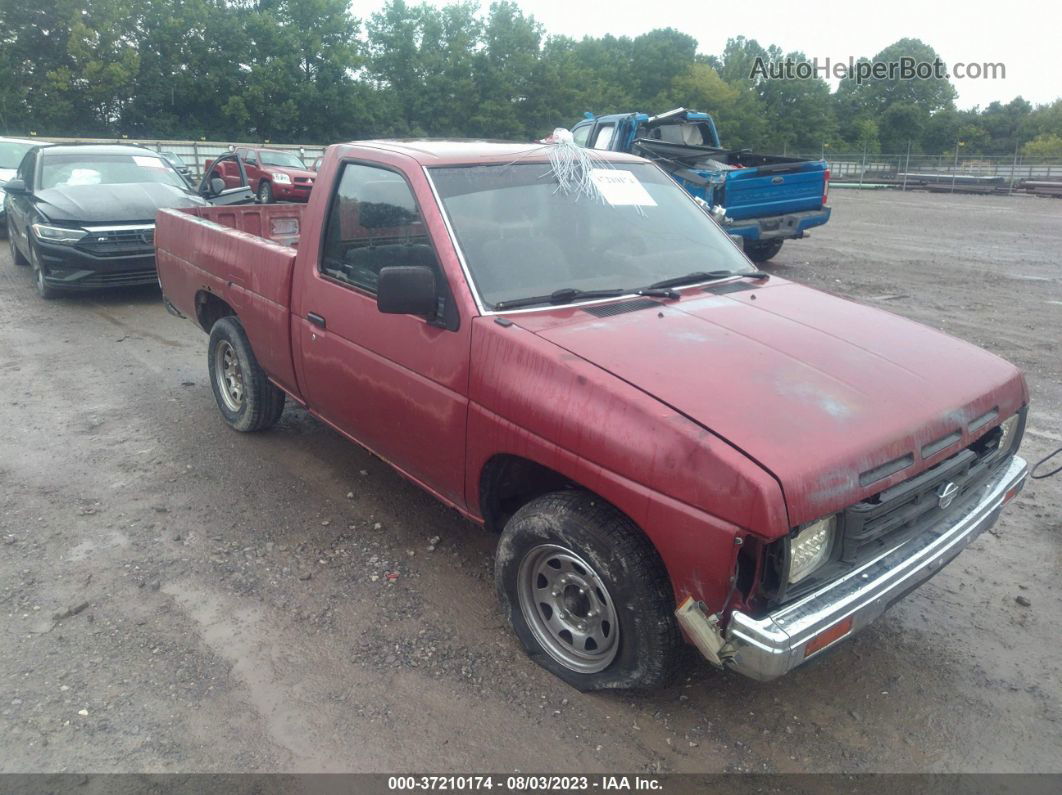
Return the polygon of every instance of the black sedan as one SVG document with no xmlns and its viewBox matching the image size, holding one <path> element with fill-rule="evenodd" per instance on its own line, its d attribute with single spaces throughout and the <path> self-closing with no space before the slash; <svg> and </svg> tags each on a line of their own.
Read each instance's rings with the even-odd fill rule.
<svg viewBox="0 0 1062 795">
<path fill-rule="evenodd" d="M 52 298 L 64 291 L 157 283 L 154 254 L 155 213 L 160 209 L 207 205 L 165 158 L 150 150 L 126 145 L 62 145 L 30 149 L 23 159 L 14 178 L 5 184 L 5 205 L 12 256 L 16 264 L 32 266 L 37 292 L 44 298 Z"/>
</svg>

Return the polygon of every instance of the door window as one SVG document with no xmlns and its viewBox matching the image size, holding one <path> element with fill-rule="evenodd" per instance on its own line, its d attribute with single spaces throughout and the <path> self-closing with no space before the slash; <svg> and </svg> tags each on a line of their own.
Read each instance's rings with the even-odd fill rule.
<svg viewBox="0 0 1062 795">
<path fill-rule="evenodd" d="M 595 135 L 593 149 L 604 150 L 608 149 L 612 141 L 613 133 L 615 129 L 615 124 L 604 124 L 599 127 Z"/>
<path fill-rule="evenodd" d="M 253 151 L 247 151 L 244 159 L 247 164 L 256 165 L 257 163 L 257 153 Z"/>
<path fill-rule="evenodd" d="M 331 204 L 320 265 L 321 274 L 375 294 L 380 270 L 389 266 L 429 266 L 436 272 L 437 284 L 442 282 L 437 259 L 411 188 L 402 176 L 386 169 L 358 164 L 350 163 L 345 165 Z"/>
<path fill-rule="evenodd" d="M 584 124 L 576 127 L 572 132 L 574 143 L 580 146 L 586 146 L 589 134 L 593 126 L 592 124 Z"/>
</svg>

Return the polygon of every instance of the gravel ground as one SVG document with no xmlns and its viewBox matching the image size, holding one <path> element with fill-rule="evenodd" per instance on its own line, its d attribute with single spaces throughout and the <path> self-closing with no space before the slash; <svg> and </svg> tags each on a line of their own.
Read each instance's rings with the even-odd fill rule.
<svg viewBox="0 0 1062 795">
<path fill-rule="evenodd" d="M 712 670 L 692 655 L 675 687 L 650 694 L 578 694 L 527 661 L 498 615 L 491 579 L 493 539 L 297 409 L 264 435 L 238 435 L 222 425 L 206 377 L 205 334 L 162 311 L 157 291 L 117 291 L 50 302 L 36 299 L 27 270 L 13 267 L 5 248 L 0 260 L 0 484 L 0 772 L 27 771 L 719 771 L 1062 771 L 1062 586 L 1062 476 L 1032 483 L 993 530 L 859 637 L 783 680 L 764 685 Z M 1023 454 L 1036 459 L 1062 443 L 1062 200 L 835 191 L 833 222 L 808 240 L 788 243 L 770 268 L 779 274 L 914 318 L 996 351 L 1026 369 L 1034 400 Z"/>
</svg>

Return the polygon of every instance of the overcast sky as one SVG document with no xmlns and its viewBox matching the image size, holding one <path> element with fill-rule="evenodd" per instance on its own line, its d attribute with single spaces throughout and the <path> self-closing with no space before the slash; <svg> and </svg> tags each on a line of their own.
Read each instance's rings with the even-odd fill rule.
<svg viewBox="0 0 1062 795">
<path fill-rule="evenodd" d="M 760 0 L 728 2 L 717 0 L 632 0 L 608 3 L 565 0 L 518 0 L 519 4 L 545 26 L 548 32 L 578 37 L 609 34 L 632 37 L 658 27 L 673 27 L 697 38 L 700 53 L 719 54 L 728 38 L 739 35 L 757 39 L 761 45 L 778 44 L 784 51 L 801 50 L 810 58 L 848 61 L 848 57 L 870 57 L 902 37 L 917 37 L 936 49 L 946 63 L 1000 62 L 1006 65 L 1006 79 L 952 80 L 958 92 L 958 107 L 984 106 L 996 99 L 1006 102 L 1019 95 L 1035 104 L 1048 103 L 1062 96 L 1061 42 L 1062 4 L 1054 0 L 1008 0 L 1001 2 L 942 3 L 931 0 L 895 0 L 875 4 L 862 0 L 799 2 L 792 0 Z M 384 0 L 353 0 L 355 14 L 363 18 L 384 5 Z M 446 5 L 442 0 L 433 0 L 433 5 Z"/>
</svg>

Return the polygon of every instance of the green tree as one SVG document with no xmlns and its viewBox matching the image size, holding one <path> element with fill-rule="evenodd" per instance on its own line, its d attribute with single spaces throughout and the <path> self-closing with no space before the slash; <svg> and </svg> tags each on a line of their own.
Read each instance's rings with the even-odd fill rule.
<svg viewBox="0 0 1062 795">
<path fill-rule="evenodd" d="M 1049 158 L 1062 158 L 1062 136 L 1054 133 L 1044 133 L 1025 144 L 1022 148 L 1022 155 Z"/>
</svg>

